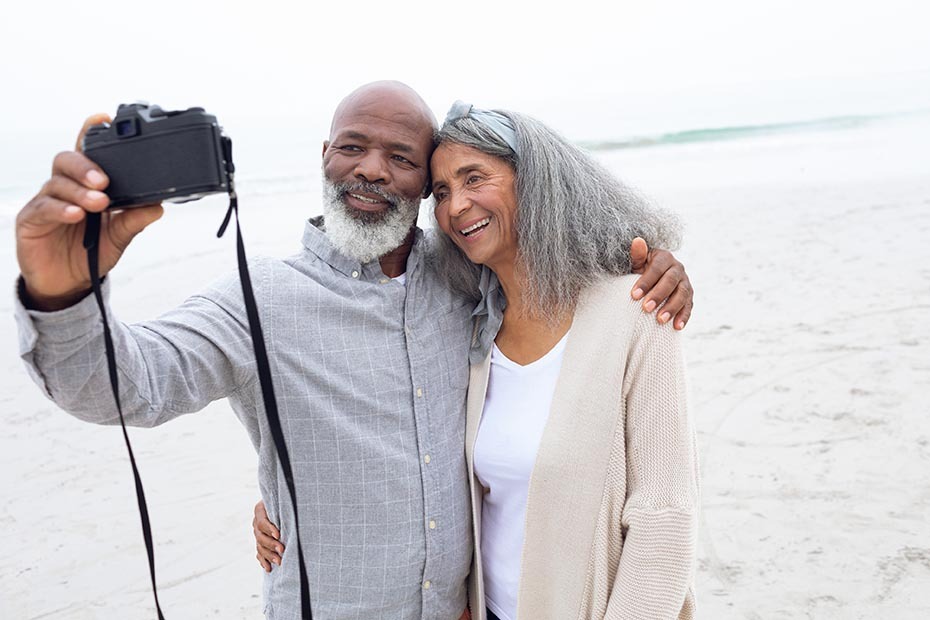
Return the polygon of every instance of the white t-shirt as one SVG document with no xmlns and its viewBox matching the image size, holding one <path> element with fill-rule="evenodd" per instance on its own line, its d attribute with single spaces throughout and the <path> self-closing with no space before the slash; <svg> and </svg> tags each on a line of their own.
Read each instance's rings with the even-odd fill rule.
<svg viewBox="0 0 930 620">
<path fill-rule="evenodd" d="M 507 358 L 495 345 L 492 350 L 490 372 L 486 399 L 474 450 L 474 468 L 479 480 L 488 491 L 484 496 L 481 523 L 481 549 L 487 606 L 502 620 L 515 620 L 516 612 L 528 486 L 548 416 L 561 365 L 567 337 L 567 333 L 544 357 L 523 367 Z"/>
</svg>

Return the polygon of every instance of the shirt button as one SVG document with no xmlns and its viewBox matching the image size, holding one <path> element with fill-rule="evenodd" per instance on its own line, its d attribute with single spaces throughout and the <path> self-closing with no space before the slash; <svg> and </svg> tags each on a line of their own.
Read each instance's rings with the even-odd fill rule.
<svg viewBox="0 0 930 620">
<path fill-rule="evenodd" d="M 387 278 L 381 278 L 380 281 L 381 284 L 385 284 L 389 282 L 390 280 Z"/>
<path fill-rule="evenodd" d="M 428 580 L 426 580 L 423 584 L 423 588 L 425 589 L 429 589 L 431 586 L 431 582 Z"/>
<path fill-rule="evenodd" d="M 424 457 L 424 462 L 427 464 L 429 464 L 431 460 L 431 456 L 428 454 L 427 453 Z"/>
<path fill-rule="evenodd" d="M 423 393 L 421 388 L 417 388 L 416 395 L 417 393 L 417 397 L 422 397 Z"/>
<path fill-rule="evenodd" d="M 434 520 L 430 520 L 429 523 L 429 528 L 432 530 L 436 528 L 436 523 Z"/>
<path fill-rule="evenodd" d="M 359 276 L 359 272 L 355 270 L 353 270 L 351 274 L 352 277 L 354 278 L 358 278 Z"/>
</svg>

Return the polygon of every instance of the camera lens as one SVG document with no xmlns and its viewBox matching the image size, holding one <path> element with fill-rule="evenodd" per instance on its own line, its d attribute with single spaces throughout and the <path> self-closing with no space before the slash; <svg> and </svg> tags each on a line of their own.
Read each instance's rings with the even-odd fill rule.
<svg viewBox="0 0 930 620">
<path fill-rule="evenodd" d="M 137 132 L 135 121 L 135 119 L 127 119 L 116 123 L 116 132 L 119 137 L 129 137 L 135 135 Z"/>
</svg>

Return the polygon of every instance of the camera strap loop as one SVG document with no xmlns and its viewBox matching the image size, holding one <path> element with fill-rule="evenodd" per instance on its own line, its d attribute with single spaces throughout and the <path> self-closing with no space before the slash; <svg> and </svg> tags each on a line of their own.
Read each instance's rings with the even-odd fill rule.
<svg viewBox="0 0 930 620">
<path fill-rule="evenodd" d="M 281 424 L 273 388 L 270 366 L 250 278 L 238 212 L 238 202 L 236 192 L 231 189 L 229 193 L 230 200 L 228 209 L 216 236 L 222 238 L 234 213 L 236 220 L 238 268 L 255 355 L 264 405 L 270 430 L 281 466 L 292 505 L 299 571 L 302 620 L 312 620 L 308 577 L 299 535 L 298 513 L 295 487 L 290 459 Z"/>
<path fill-rule="evenodd" d="M 222 237 L 234 213 L 236 217 L 238 266 L 248 321 L 253 343 L 262 394 L 270 430 L 284 475 L 293 510 L 300 583 L 301 620 L 312 620 L 308 578 L 299 536 L 297 503 L 292 469 L 275 399 L 269 361 L 250 278 L 238 214 L 238 201 L 234 191 L 230 191 L 230 204 L 217 236 Z M 158 620 L 165 620 L 158 598 L 155 571 L 154 548 L 150 521 L 143 486 L 129 438 L 120 402 L 118 375 L 114 348 L 103 298 L 99 273 L 99 241 L 101 229 L 101 213 L 87 213 L 83 245 L 87 252 L 89 273 L 93 292 L 102 317 L 105 349 L 110 383 L 133 473 L 138 504 Z"/>
<path fill-rule="evenodd" d="M 158 599 L 155 571 L 154 549 L 149 516 L 143 486 L 129 438 L 119 398 L 118 375 L 112 338 L 104 305 L 99 274 L 99 240 L 101 228 L 101 214 L 88 212 L 86 216 L 85 230 L 83 244 L 87 252 L 89 272 L 94 295 L 102 317 L 105 347 L 109 378 L 117 409 L 124 439 L 132 468 L 139 511 L 141 519 L 144 540 L 148 558 L 149 569 L 158 620 L 165 620 Z"/>
</svg>

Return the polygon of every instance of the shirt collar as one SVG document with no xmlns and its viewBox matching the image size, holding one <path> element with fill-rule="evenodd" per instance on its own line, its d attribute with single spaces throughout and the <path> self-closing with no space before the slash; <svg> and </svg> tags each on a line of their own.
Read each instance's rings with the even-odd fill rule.
<svg viewBox="0 0 930 620">
<path fill-rule="evenodd" d="M 371 278 L 379 278 L 384 277 L 379 260 L 375 259 L 363 265 L 358 260 L 344 255 L 334 246 L 325 232 L 324 217 L 320 215 L 308 219 L 303 235 L 302 242 L 305 248 L 336 270 L 348 277 L 353 277 L 353 272 L 363 274 Z M 409 277 L 417 263 L 422 250 L 423 232 L 417 227 L 414 232 L 414 239 L 411 252 L 408 258 L 406 272 Z"/>
</svg>

